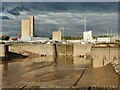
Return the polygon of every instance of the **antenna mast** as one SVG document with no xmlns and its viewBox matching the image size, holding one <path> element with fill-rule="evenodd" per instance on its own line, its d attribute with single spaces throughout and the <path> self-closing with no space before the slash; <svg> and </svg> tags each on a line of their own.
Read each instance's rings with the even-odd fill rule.
<svg viewBox="0 0 120 90">
<path fill-rule="evenodd" d="M 107 38 L 108 36 L 108 27 L 107 29 Z"/>
<path fill-rule="evenodd" d="M 85 21 L 84 26 L 84 32 L 86 32 L 86 26 L 87 20 L 85 16 L 84 19 L 84 23 Z"/>
<path fill-rule="evenodd" d="M 112 36 L 112 28 L 111 30 L 111 38 Z"/>
</svg>

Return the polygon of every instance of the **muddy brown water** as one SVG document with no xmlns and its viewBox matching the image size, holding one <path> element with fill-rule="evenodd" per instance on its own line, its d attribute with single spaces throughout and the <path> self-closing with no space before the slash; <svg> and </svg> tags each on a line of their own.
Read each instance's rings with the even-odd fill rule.
<svg viewBox="0 0 120 90">
<path fill-rule="evenodd" d="M 69 56 L 68 57 L 64 56 L 52 57 L 53 56 L 49 56 L 45 57 L 41 57 L 33 58 L 28 60 L 24 60 L 19 62 L 10 62 L 10 63 L 6 61 L 2 64 L 0 65 L 1 69 L 2 77 L 2 87 L 9 88 L 17 87 L 19 88 L 24 86 L 24 85 L 29 87 L 34 86 L 75 86 L 83 86 L 96 85 L 98 86 L 103 85 L 105 84 L 107 86 L 117 86 L 118 80 L 117 74 L 115 73 L 113 68 L 110 65 L 104 68 L 96 69 L 92 69 L 90 61 L 84 58 L 77 57 L 73 57 Z M 104 80 L 102 80 L 101 76 L 102 76 Z M 110 74 L 112 75 L 107 75 Z M 106 83 L 104 82 L 107 81 Z M 105 73 L 106 72 L 108 73 Z M 110 72 L 112 73 L 109 73 Z"/>
</svg>

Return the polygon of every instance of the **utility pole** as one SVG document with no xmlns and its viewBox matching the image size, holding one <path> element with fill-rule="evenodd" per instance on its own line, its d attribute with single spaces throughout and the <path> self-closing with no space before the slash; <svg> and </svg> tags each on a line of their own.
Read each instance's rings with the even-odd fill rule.
<svg viewBox="0 0 120 90">
<path fill-rule="evenodd" d="M 62 29 L 63 35 L 63 41 L 64 39 L 64 27 L 60 28 Z"/>
<path fill-rule="evenodd" d="M 86 32 L 87 22 L 87 20 L 85 16 L 84 18 L 84 32 Z"/>
<path fill-rule="evenodd" d="M 111 38 L 113 36 L 112 33 L 112 28 L 111 31 Z"/>
<path fill-rule="evenodd" d="M 108 27 L 107 29 L 107 39 L 108 37 Z"/>
</svg>

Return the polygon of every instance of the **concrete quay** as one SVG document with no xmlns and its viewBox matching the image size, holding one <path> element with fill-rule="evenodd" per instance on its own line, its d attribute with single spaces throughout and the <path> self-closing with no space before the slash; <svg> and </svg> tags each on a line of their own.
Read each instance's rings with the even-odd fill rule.
<svg viewBox="0 0 120 90">
<path fill-rule="evenodd" d="M 112 47 L 108 46 L 110 47 L 103 46 L 105 47 L 101 46 L 92 46 L 92 50 L 91 54 L 93 59 L 92 62 L 93 62 L 93 66 L 94 68 L 106 66 L 106 65 L 115 61 L 119 59 L 120 58 L 119 55 L 120 46 L 116 46 Z"/>
<path fill-rule="evenodd" d="M 0 58 L 5 59 L 8 57 L 9 45 L 7 44 L 0 44 Z"/>
<path fill-rule="evenodd" d="M 118 50 L 119 52 L 120 48 L 119 46 L 117 46 L 111 45 L 113 46 L 100 45 L 84 44 L 37 44 L 21 43 L 13 43 L 15 44 L 10 44 L 9 49 L 10 52 L 13 52 L 21 54 L 25 51 L 29 51 L 30 52 L 35 53 L 42 57 L 53 56 L 71 56 L 83 58 L 89 58 L 91 60 L 93 67 L 93 68 L 97 68 L 105 66 L 110 63 L 112 63 L 118 59 L 119 57 Z M 8 50 L 8 46 L 6 45 L 1 45 L 1 47 L 5 47 L 2 49 L 4 49 L 1 53 L 1 55 L 5 56 L 6 58 Z M 6 46 L 6 50 L 5 48 Z"/>
<path fill-rule="evenodd" d="M 84 44 L 86 45 L 80 44 L 30 44 L 25 43 L 21 44 L 11 44 L 10 47 L 10 51 L 17 52 L 22 52 L 24 49 L 24 51 L 28 51 L 36 53 L 40 55 L 46 55 L 50 56 L 48 55 L 54 55 L 52 56 L 56 55 L 60 55 L 75 56 L 82 56 L 83 54 L 83 57 L 90 54 L 91 52 L 91 45 L 89 44 Z"/>
</svg>

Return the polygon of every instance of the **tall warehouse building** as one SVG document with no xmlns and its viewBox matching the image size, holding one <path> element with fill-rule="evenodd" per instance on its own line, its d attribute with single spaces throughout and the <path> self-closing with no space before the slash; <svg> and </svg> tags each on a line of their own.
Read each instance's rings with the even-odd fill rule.
<svg viewBox="0 0 120 90">
<path fill-rule="evenodd" d="M 62 37 L 62 32 L 60 31 L 54 31 L 52 36 L 52 40 L 55 41 L 61 41 Z"/>
<path fill-rule="evenodd" d="M 30 19 L 23 19 L 21 22 L 21 40 L 24 41 L 29 41 L 31 37 L 34 37 L 34 17 L 32 16 L 31 15 Z"/>
<path fill-rule="evenodd" d="M 30 32 L 31 30 L 30 34 L 31 32 L 31 37 L 34 37 L 34 17 L 32 15 L 30 18 Z"/>
<path fill-rule="evenodd" d="M 83 37 L 84 41 L 91 41 L 92 39 L 92 31 L 86 31 L 84 32 L 83 33 Z"/>
<path fill-rule="evenodd" d="M 29 37 L 30 35 L 30 27 L 29 29 L 30 25 L 30 21 L 28 20 L 22 20 L 21 24 L 22 26 L 21 25 L 22 31 L 22 35 L 21 33 L 22 37 Z"/>
</svg>

